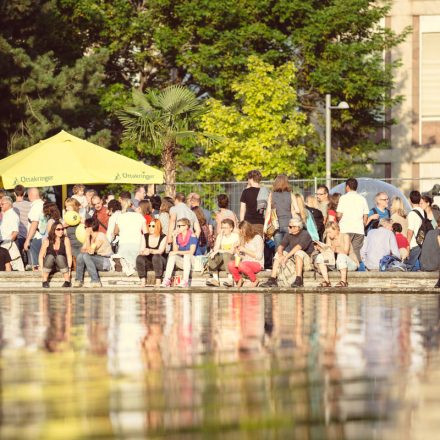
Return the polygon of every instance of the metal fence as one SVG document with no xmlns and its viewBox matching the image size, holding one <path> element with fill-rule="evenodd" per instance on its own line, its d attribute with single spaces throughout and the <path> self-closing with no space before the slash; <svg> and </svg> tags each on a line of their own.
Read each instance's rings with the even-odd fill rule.
<svg viewBox="0 0 440 440">
<path fill-rule="evenodd" d="M 202 197 L 204 207 L 210 210 L 215 210 L 217 207 L 217 196 L 223 193 L 228 195 L 230 202 L 230 207 L 234 212 L 239 213 L 240 199 L 242 191 L 246 188 L 247 182 L 180 182 L 176 184 L 176 191 L 186 194 L 193 192 L 199 193 Z M 410 190 L 418 190 L 422 192 L 429 192 L 436 184 L 440 184 L 440 177 L 438 178 L 423 178 L 417 179 L 405 178 L 379 179 L 397 187 L 408 197 Z M 325 178 L 315 178 L 313 179 L 299 179 L 289 180 L 294 192 L 300 193 L 305 197 L 315 193 L 318 185 L 327 183 Z M 331 181 L 331 188 L 347 180 L 342 178 L 333 178 Z M 261 184 L 270 188 L 274 181 L 263 181 Z M 163 193 L 165 189 L 162 184 L 158 189 L 159 193 Z"/>
</svg>

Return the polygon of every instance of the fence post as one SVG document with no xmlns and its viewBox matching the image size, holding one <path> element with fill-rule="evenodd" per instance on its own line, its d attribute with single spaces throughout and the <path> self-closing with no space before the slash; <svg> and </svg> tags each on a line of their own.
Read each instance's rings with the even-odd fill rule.
<svg viewBox="0 0 440 440">
<path fill-rule="evenodd" d="M 314 180 L 314 194 L 316 194 L 317 190 L 317 178 L 315 175 Z"/>
</svg>

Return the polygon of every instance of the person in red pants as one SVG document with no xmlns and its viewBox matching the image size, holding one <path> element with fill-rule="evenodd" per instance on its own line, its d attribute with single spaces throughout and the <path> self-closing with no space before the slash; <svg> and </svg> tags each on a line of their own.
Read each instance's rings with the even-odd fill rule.
<svg viewBox="0 0 440 440">
<path fill-rule="evenodd" d="M 250 287 L 257 287 L 259 283 L 255 275 L 264 268 L 264 243 L 262 238 L 252 224 L 246 221 L 241 221 L 239 225 L 240 244 L 236 247 L 235 258 L 228 263 L 228 271 L 232 274 L 235 286 L 241 288 L 244 281 L 241 275 L 244 274 L 250 279 L 251 283 Z M 224 283 L 225 286 L 229 287 L 233 287 L 233 285 L 229 283 Z"/>
</svg>

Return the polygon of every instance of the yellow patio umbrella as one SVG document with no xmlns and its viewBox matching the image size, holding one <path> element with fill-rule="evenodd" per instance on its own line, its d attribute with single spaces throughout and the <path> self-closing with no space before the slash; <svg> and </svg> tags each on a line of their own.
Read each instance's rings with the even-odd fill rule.
<svg viewBox="0 0 440 440">
<path fill-rule="evenodd" d="M 2 186 L 6 189 L 14 188 L 18 183 L 28 187 L 38 187 L 73 184 L 77 183 L 90 184 L 122 183 L 141 184 L 158 184 L 163 183 L 163 172 L 141 162 L 126 157 L 76 137 L 64 131 L 62 131 L 56 135 L 40 142 L 0 161 L 0 173 Z"/>
</svg>

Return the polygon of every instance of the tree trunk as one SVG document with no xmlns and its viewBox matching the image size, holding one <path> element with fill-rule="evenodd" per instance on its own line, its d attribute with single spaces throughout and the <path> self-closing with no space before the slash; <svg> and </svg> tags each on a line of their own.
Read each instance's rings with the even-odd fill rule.
<svg viewBox="0 0 440 440">
<path fill-rule="evenodd" d="M 162 154 L 162 164 L 164 169 L 164 173 L 165 183 L 166 187 L 165 192 L 167 196 L 174 198 L 176 194 L 176 157 L 176 146 L 175 142 L 167 142 L 164 146 Z"/>
</svg>

